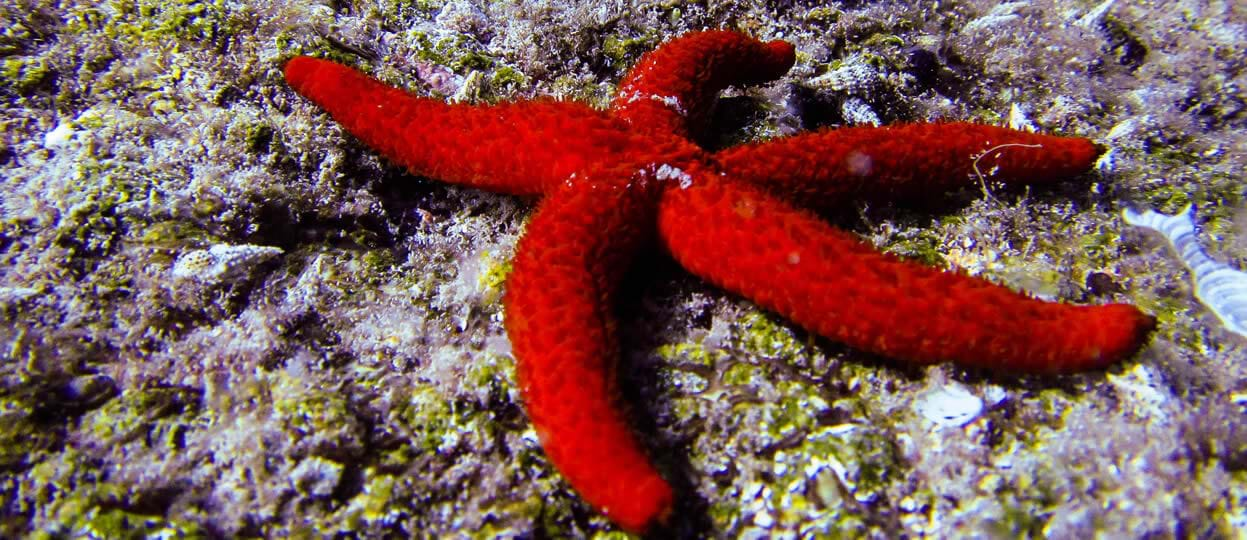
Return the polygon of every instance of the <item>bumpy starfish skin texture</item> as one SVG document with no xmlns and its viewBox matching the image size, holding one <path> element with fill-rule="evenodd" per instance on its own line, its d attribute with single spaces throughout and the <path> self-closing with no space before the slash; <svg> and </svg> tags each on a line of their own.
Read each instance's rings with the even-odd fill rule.
<svg viewBox="0 0 1247 540">
<path fill-rule="evenodd" d="M 972 186 L 978 170 L 1001 182 L 1044 183 L 1086 171 L 1100 151 L 1092 142 L 964 123 L 943 123 L 837 129 L 708 152 L 687 139 L 702 124 L 719 91 L 732 84 L 756 84 L 780 77 L 794 63 L 794 47 L 782 41 L 762 42 L 733 31 L 710 31 L 685 35 L 644 56 L 625 78 L 610 110 L 598 111 L 576 103 L 543 100 L 487 105 L 448 104 L 391 88 L 352 69 L 326 61 L 299 56 L 284 66 L 290 86 L 328 111 L 349 132 L 414 174 L 493 191 L 544 197 L 519 244 L 506 288 L 505 313 L 525 406 L 550 460 L 587 501 L 627 530 L 646 531 L 669 517 L 674 501 L 672 488 L 653 466 L 620 407 L 615 376 L 618 354 L 611 297 L 635 253 L 656 241 L 690 272 L 786 317 L 813 332 L 869 352 L 919 364 L 947 361 L 1002 370 L 1050 373 L 1093 369 L 1124 359 L 1141 347 L 1155 320 L 1129 305 L 1078 306 L 1040 301 L 976 278 L 925 267 L 882 253 L 787 200 L 800 197 L 808 207 L 858 198 L 902 198 Z"/>
</svg>

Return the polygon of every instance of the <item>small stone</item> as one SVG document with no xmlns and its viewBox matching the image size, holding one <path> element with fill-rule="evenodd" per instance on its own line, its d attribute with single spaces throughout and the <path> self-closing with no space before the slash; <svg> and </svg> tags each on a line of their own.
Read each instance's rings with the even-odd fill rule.
<svg viewBox="0 0 1247 540">
<path fill-rule="evenodd" d="M 62 123 L 44 136 L 44 145 L 46 148 L 53 149 L 65 146 L 73 137 L 76 132 L 66 123 Z"/>
<path fill-rule="evenodd" d="M 944 386 L 927 391 L 915 401 L 914 408 L 921 415 L 937 425 L 949 427 L 959 427 L 968 423 L 979 415 L 983 408 L 982 400 L 970 392 L 963 386 L 957 383 L 950 383 Z"/>
</svg>

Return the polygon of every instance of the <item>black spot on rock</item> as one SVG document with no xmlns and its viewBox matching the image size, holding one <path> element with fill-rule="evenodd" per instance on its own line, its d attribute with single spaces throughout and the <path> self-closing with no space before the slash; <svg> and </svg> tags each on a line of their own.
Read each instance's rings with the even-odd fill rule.
<svg viewBox="0 0 1247 540">
<path fill-rule="evenodd" d="M 790 95 L 786 105 L 790 113 L 800 119 L 801 129 L 810 130 L 844 123 L 840 108 L 842 100 L 834 96 L 819 92 L 811 88 L 799 85 L 792 85 Z"/>
<path fill-rule="evenodd" d="M 1143 62 L 1148 50 L 1146 46 L 1133 32 L 1126 24 L 1113 17 L 1106 17 L 1101 27 L 1109 42 L 1105 50 L 1113 55 L 1119 64 L 1126 67 L 1130 71 L 1135 71 Z"/>
<path fill-rule="evenodd" d="M 1092 272 L 1086 276 L 1085 285 L 1088 292 L 1093 296 L 1102 296 L 1124 292 L 1124 288 L 1110 275 L 1102 272 Z"/>
<path fill-rule="evenodd" d="M 907 52 L 907 64 L 906 71 L 915 77 L 922 90 L 930 88 L 935 84 L 941 67 L 939 59 L 936 53 L 927 49 L 919 48 L 914 47 Z"/>
</svg>

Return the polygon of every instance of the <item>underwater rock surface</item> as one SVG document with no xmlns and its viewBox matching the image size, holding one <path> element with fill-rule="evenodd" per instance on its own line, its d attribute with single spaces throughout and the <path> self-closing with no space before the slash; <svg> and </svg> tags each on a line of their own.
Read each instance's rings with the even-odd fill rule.
<svg viewBox="0 0 1247 540">
<path fill-rule="evenodd" d="M 1137 357 L 1103 372 L 1057 377 L 991 375 L 943 366 L 907 370 L 819 339 L 652 256 L 653 274 L 630 281 L 620 309 L 624 393 L 661 468 L 682 487 L 689 515 L 679 530 L 709 537 L 901 536 L 1235 536 L 1247 526 L 1247 340 L 1224 329 L 1198 301 L 1163 240 L 1125 226 L 1119 211 L 1130 204 L 1171 214 L 1191 203 L 1201 209 L 1201 240 L 1213 258 L 1243 269 L 1247 256 L 1247 215 L 1242 186 L 1247 160 L 1247 13 L 1231 2 L 967 1 L 939 10 L 893 2 L 423 2 L 361 3 L 148 1 L 39 3 L 0 0 L 0 107 L 0 537 L 171 534 L 220 536 L 433 535 L 623 536 L 577 497 L 544 458 L 518 398 L 500 302 L 511 254 L 530 210 L 528 201 L 449 187 L 408 175 L 369 152 L 284 85 L 281 61 L 301 53 L 342 61 L 421 94 L 479 102 L 548 95 L 606 105 L 622 72 L 654 45 L 693 29 L 727 27 L 796 45 L 798 65 L 775 85 L 726 93 L 702 144 L 717 147 L 823 126 L 914 120 L 972 120 L 1090 138 L 1109 147 L 1098 172 L 1049 192 L 1006 193 L 990 182 L 935 209 L 880 203 L 827 210 L 827 216 L 893 253 L 978 275 L 1043 298 L 1082 303 L 1132 302 L 1161 321 L 1151 343 Z M 982 409 L 941 425 L 921 413 L 940 388 L 957 388 L 954 405 L 978 400 Z"/>
</svg>

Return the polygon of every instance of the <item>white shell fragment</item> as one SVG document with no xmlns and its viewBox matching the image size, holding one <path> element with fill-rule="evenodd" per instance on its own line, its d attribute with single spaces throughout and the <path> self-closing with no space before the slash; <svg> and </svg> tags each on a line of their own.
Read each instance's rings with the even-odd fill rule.
<svg viewBox="0 0 1247 540">
<path fill-rule="evenodd" d="M 948 427 L 960 427 L 975 419 L 983 410 L 983 401 L 961 385 L 953 382 L 943 386 L 929 390 L 915 400 L 913 407 L 921 415 L 936 424 Z"/>
<path fill-rule="evenodd" d="M 1140 213 L 1130 209 L 1124 209 L 1121 214 L 1126 223 L 1155 230 L 1163 234 L 1177 252 L 1181 259 L 1192 271 L 1195 288 L 1195 296 L 1216 315 L 1226 329 L 1234 333 L 1247 337 L 1247 274 L 1210 258 L 1200 246 L 1196 234 L 1192 207 L 1188 205 L 1176 215 L 1161 214 L 1151 210 Z"/>
<path fill-rule="evenodd" d="M 1099 27 L 1103 23 L 1105 16 L 1116 0 L 1105 0 L 1076 21 L 1075 24 L 1084 28 L 1094 28 Z"/>
<path fill-rule="evenodd" d="M 217 284 L 228 280 L 247 277 L 256 266 L 284 252 L 280 248 L 247 244 L 241 245 L 217 244 L 205 250 L 191 250 L 180 255 L 174 263 L 172 271 L 174 277 L 180 279 L 191 279 L 207 284 Z"/>
<path fill-rule="evenodd" d="M 57 127 L 45 134 L 44 139 L 44 146 L 47 148 L 58 148 L 66 145 L 73 137 L 75 133 L 71 126 L 67 123 L 60 123 Z"/>
</svg>

